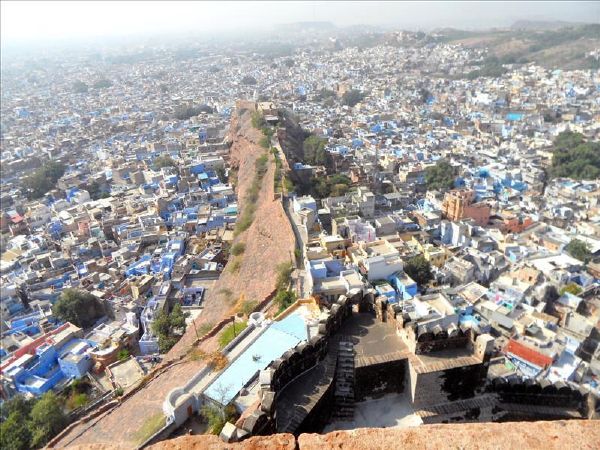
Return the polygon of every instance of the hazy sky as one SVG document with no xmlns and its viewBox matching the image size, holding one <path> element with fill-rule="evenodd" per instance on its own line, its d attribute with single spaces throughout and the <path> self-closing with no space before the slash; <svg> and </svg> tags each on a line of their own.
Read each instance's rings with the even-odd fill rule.
<svg viewBox="0 0 600 450">
<path fill-rule="evenodd" d="M 269 2 L 115 1 L 69 1 L 53 2 L 13 1 L 1 0 L 1 37 L 4 44 L 23 41 L 119 35 L 179 31 L 224 31 L 233 29 L 267 27 L 277 24 L 301 21 L 329 21 L 339 26 L 359 24 L 384 25 L 395 25 L 409 29 L 443 27 L 480 28 L 498 26 L 507 26 L 517 20 L 552 20 L 600 22 L 600 2 L 494 2 L 490 1 L 474 2 L 318 2 L 314 1 L 296 2 Z"/>
</svg>

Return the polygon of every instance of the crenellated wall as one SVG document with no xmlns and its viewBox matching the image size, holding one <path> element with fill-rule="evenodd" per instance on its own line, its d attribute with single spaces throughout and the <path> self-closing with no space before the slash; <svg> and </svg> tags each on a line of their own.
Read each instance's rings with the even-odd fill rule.
<svg viewBox="0 0 600 450">
<path fill-rule="evenodd" d="M 565 412 L 564 417 L 567 412 L 578 413 L 583 417 L 592 416 L 598 402 L 597 397 L 589 391 L 561 381 L 554 383 L 544 380 L 540 382 L 529 379 L 518 379 L 508 380 L 500 378 L 496 378 L 486 387 L 486 391 L 495 395 L 498 409 L 504 411 L 508 414 L 512 412 L 518 412 L 522 415 L 527 415 L 528 409 L 532 418 L 540 417 L 535 415 L 544 412 L 561 414 L 561 410 Z M 527 405 L 528 408 L 520 408 L 515 405 Z"/>
</svg>

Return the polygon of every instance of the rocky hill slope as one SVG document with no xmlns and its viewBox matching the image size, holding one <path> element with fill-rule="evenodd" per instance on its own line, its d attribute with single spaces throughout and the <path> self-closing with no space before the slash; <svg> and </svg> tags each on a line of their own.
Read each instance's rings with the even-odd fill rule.
<svg viewBox="0 0 600 450">
<path fill-rule="evenodd" d="M 274 199 L 274 179 L 275 165 L 273 156 L 269 154 L 269 160 L 255 206 L 254 220 L 250 226 L 236 237 L 235 242 L 245 242 L 245 252 L 237 258 L 238 266 L 234 271 L 229 262 L 222 275 L 204 301 L 204 310 L 196 320 L 196 327 L 189 326 L 187 332 L 177 344 L 165 357 L 163 363 L 117 403 L 96 416 L 86 418 L 72 425 L 50 443 L 51 447 L 62 447 L 75 445 L 110 444 L 132 449 L 147 437 L 143 430 L 150 430 L 160 423 L 162 415 L 162 404 L 168 392 L 173 388 L 182 385 L 206 365 L 203 360 L 189 356 L 190 350 L 197 347 L 207 353 L 217 348 L 217 333 L 210 333 L 211 337 L 197 344 L 196 329 L 201 330 L 205 324 L 217 325 L 232 314 L 243 300 L 263 302 L 275 291 L 277 267 L 281 262 L 289 261 L 293 258 L 294 236 L 280 199 Z M 251 126 L 251 114 L 242 103 L 232 119 L 231 130 L 232 145 L 230 154 L 232 163 L 237 169 L 237 192 L 241 209 L 245 209 L 244 200 L 254 178 L 256 160 L 266 152 L 258 143 L 262 133 Z"/>
</svg>

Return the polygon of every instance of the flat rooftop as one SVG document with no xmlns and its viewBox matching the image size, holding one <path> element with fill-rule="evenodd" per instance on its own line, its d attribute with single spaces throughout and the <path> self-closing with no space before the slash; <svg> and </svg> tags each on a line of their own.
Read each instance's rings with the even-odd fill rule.
<svg viewBox="0 0 600 450">
<path fill-rule="evenodd" d="M 118 385 L 125 389 L 133 385 L 144 376 L 144 372 L 139 363 L 133 358 L 130 359 L 110 367 L 113 379 Z"/>
<path fill-rule="evenodd" d="M 482 361 L 474 356 L 468 348 L 457 348 L 455 349 L 450 349 L 433 352 L 425 355 L 412 355 L 411 360 L 415 370 L 418 373 L 424 373 L 435 372 L 465 366 L 480 364 Z"/>
<path fill-rule="evenodd" d="M 350 339 L 354 345 L 356 367 L 375 364 L 398 359 L 404 359 L 408 357 L 409 351 L 407 346 L 397 335 L 393 325 L 381 322 L 374 314 L 368 313 L 353 313 L 353 315 L 346 320 L 339 333 Z"/>
<path fill-rule="evenodd" d="M 259 371 L 265 368 L 273 361 L 302 341 L 307 340 L 308 336 L 308 330 L 305 320 L 300 312 L 296 311 L 280 321 L 276 321 L 271 324 L 252 342 L 244 350 L 208 387 L 204 393 L 213 400 L 226 405 L 237 396 L 238 392 L 252 380 Z"/>
</svg>

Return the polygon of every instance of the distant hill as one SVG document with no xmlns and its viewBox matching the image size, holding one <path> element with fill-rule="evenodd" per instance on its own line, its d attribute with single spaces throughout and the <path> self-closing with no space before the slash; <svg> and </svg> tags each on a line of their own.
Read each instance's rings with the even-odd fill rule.
<svg viewBox="0 0 600 450">
<path fill-rule="evenodd" d="M 495 57 L 502 61 L 520 64 L 534 62 L 547 68 L 574 69 L 590 69 L 599 67 L 598 60 L 587 56 L 588 53 L 600 47 L 600 24 L 586 24 L 565 26 L 555 29 L 538 29 L 537 28 L 494 30 L 478 32 L 449 29 L 437 30 L 435 35 L 438 42 L 459 43 L 468 47 L 485 47 L 489 49 L 490 56 Z"/>
<path fill-rule="evenodd" d="M 574 26 L 578 26 L 585 25 L 582 23 L 578 23 L 562 21 L 537 21 L 521 20 L 516 22 L 511 25 L 511 29 L 516 30 L 556 30 L 562 28 Z"/>
</svg>

